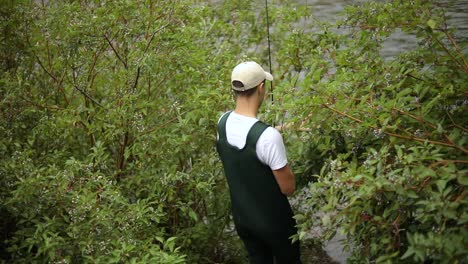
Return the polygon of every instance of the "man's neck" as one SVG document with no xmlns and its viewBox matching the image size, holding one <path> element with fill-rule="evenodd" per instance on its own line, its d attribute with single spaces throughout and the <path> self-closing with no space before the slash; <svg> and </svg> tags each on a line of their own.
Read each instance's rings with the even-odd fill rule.
<svg viewBox="0 0 468 264">
<path fill-rule="evenodd" d="M 257 116 L 258 111 L 258 107 L 253 101 L 249 100 L 245 100 L 238 98 L 238 99 L 236 102 L 236 107 L 234 111 L 236 113 L 244 116 L 256 118 Z"/>
</svg>

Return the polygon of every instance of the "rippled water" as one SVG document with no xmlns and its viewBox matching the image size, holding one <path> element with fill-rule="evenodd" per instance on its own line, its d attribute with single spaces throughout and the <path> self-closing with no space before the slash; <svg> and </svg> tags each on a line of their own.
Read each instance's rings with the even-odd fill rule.
<svg viewBox="0 0 468 264">
<path fill-rule="evenodd" d="M 448 26 L 456 29 L 454 38 L 459 44 L 464 43 L 468 40 L 468 0 L 441 0 L 437 2 L 444 6 L 447 6 Z M 337 20 L 339 15 L 347 5 L 354 5 L 366 2 L 366 0 L 296 0 L 295 2 L 310 7 L 311 13 L 311 17 L 319 20 L 333 22 Z M 412 48 L 416 45 L 416 38 L 403 32 L 394 32 L 384 43 L 384 47 L 382 51 L 382 55 L 387 58 L 392 57 Z M 301 22 L 302 26 L 307 27 L 312 20 L 308 19 Z"/>
</svg>

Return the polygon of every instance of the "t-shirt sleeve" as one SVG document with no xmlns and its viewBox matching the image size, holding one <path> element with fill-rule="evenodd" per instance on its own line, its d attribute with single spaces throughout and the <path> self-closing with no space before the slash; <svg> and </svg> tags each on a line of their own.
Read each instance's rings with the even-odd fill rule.
<svg viewBox="0 0 468 264">
<path fill-rule="evenodd" d="M 277 170 L 282 168 L 287 165 L 288 161 L 287 160 L 286 152 L 283 140 L 281 135 L 276 129 L 272 127 L 268 127 L 260 137 L 257 143 L 257 155 L 261 162 L 269 166 L 273 170 Z"/>
</svg>

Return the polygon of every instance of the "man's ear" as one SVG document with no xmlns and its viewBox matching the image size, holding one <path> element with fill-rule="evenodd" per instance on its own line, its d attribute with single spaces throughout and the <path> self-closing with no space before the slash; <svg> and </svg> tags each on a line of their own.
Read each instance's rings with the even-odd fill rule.
<svg viewBox="0 0 468 264">
<path fill-rule="evenodd" d="M 262 91 L 259 89 L 263 89 L 264 91 L 265 87 L 265 82 L 261 82 L 263 83 L 260 83 L 257 89 L 259 94 L 260 95 Z"/>
</svg>

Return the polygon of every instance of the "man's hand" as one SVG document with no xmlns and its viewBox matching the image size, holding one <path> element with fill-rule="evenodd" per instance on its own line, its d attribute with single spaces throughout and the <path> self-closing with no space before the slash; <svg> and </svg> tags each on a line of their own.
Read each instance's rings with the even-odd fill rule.
<svg viewBox="0 0 468 264">
<path fill-rule="evenodd" d="M 275 130 L 276 129 L 280 132 L 281 132 L 286 129 L 292 126 L 292 123 L 288 123 L 284 124 L 275 126 Z"/>
</svg>

